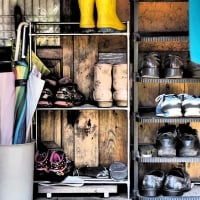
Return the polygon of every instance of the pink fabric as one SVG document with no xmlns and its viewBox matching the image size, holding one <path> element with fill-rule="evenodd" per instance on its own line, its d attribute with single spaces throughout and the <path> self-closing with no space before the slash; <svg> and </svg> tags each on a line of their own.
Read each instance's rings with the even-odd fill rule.
<svg viewBox="0 0 200 200">
<path fill-rule="evenodd" d="M 8 145 L 12 144 L 13 130 L 14 122 L 14 118 L 15 98 L 15 80 L 14 73 L 12 72 L 6 72 L 4 73 L 0 73 L 0 144 L 3 145 Z"/>
</svg>

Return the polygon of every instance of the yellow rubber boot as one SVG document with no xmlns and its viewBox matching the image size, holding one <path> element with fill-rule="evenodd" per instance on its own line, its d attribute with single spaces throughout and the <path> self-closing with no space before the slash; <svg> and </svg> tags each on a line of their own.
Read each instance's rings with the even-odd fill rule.
<svg viewBox="0 0 200 200">
<path fill-rule="evenodd" d="M 116 0 L 96 0 L 97 14 L 97 26 L 98 30 L 99 28 L 101 33 L 101 29 L 102 30 L 110 29 L 116 31 L 122 31 L 126 30 L 126 26 L 121 22 L 117 15 L 116 10 Z"/>
<path fill-rule="evenodd" d="M 80 28 L 86 29 L 90 29 L 95 28 L 94 13 L 94 6 L 95 2 L 94 1 L 96 0 L 78 0 L 78 2 L 80 13 Z"/>
</svg>

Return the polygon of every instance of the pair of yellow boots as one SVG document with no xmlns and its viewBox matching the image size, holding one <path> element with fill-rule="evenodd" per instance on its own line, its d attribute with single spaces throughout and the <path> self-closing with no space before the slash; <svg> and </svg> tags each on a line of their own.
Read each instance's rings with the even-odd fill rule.
<svg viewBox="0 0 200 200">
<path fill-rule="evenodd" d="M 99 32 L 104 29 L 116 31 L 124 31 L 127 27 L 121 22 L 116 13 L 116 0 L 78 0 L 79 7 L 80 11 L 80 28 L 85 29 L 94 29 L 96 26 L 98 30 L 101 30 Z M 94 16 L 94 6 L 96 3 L 97 13 L 97 24 L 95 23 Z"/>
</svg>

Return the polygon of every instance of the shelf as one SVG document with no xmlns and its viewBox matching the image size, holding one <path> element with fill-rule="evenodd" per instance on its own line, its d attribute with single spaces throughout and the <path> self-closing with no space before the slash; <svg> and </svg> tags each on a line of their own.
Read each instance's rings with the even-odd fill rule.
<svg viewBox="0 0 200 200">
<path fill-rule="evenodd" d="M 155 114 L 155 112 L 148 112 L 146 113 L 136 113 L 136 119 L 138 122 L 151 123 L 185 123 L 196 122 L 200 122 L 200 117 L 168 117 L 170 118 L 164 117 L 157 117 Z"/>
<path fill-rule="evenodd" d="M 127 107 L 117 107 L 117 106 L 106 108 L 107 107 L 102 108 L 89 104 L 85 104 L 81 106 L 75 106 L 70 108 L 56 107 L 43 107 L 39 108 L 38 106 L 37 110 L 55 111 L 59 111 L 74 110 L 121 110 L 124 111 L 122 110 L 126 111 L 130 109 Z"/>
<path fill-rule="evenodd" d="M 139 2 L 188 2 L 188 0 L 134 0 L 132 1 Z"/>
<path fill-rule="evenodd" d="M 188 32 L 186 31 L 179 32 L 177 31 L 175 32 L 143 32 L 133 33 L 133 39 L 134 41 L 145 42 L 159 42 L 176 41 L 188 41 Z"/>
<path fill-rule="evenodd" d="M 192 189 L 190 191 L 186 192 L 181 196 L 166 196 L 150 197 L 146 197 L 139 195 L 139 192 L 137 195 L 137 199 L 140 200 L 199 200 L 200 196 L 199 195 L 200 186 L 198 184 L 192 183 Z"/>
<path fill-rule="evenodd" d="M 126 36 L 130 34 L 129 21 L 125 22 L 122 22 L 127 25 L 127 30 L 122 32 L 104 33 L 100 32 L 88 33 L 81 33 L 81 32 L 79 28 L 79 23 L 71 22 L 73 23 L 65 22 L 61 23 L 61 22 L 39 22 L 31 22 L 31 27 L 33 27 L 33 29 L 31 33 L 31 36 L 70 36 Z M 48 30 L 47 26 L 55 26 L 56 31 L 52 32 Z M 66 30 L 65 32 L 64 28 L 66 28 L 69 27 L 73 30 L 74 26 L 75 27 L 75 31 Z M 41 29 L 40 31 L 40 27 L 45 25 L 47 29 Z M 78 30 L 78 31 L 76 30 L 77 28 Z"/>
<path fill-rule="evenodd" d="M 146 157 L 141 157 L 138 155 L 136 159 L 138 159 L 136 160 L 142 163 L 172 163 L 187 162 L 191 162 L 195 163 L 196 162 L 200 162 L 200 157 L 150 157 L 146 158 L 148 157 L 144 158 Z"/>
<path fill-rule="evenodd" d="M 136 80 L 137 82 L 146 83 L 200 83 L 200 79 L 196 78 L 181 78 L 179 79 L 175 78 L 177 79 L 173 78 L 169 79 L 163 78 L 143 78 L 138 75 L 136 75 Z"/>
</svg>

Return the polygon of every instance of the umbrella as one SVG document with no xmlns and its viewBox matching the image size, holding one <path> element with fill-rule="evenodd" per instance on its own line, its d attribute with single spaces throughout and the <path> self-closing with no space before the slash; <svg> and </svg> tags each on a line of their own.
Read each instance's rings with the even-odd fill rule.
<svg viewBox="0 0 200 200">
<path fill-rule="evenodd" d="M 37 65 L 37 66 L 33 64 L 31 72 L 28 79 L 27 86 L 27 99 L 28 105 L 27 103 L 26 120 L 26 142 L 29 141 L 30 137 L 30 130 L 32 119 L 38 103 L 39 99 L 45 83 L 45 81 L 41 79 L 41 72 L 38 71 L 38 68 L 40 68 L 40 65 Z"/>
<path fill-rule="evenodd" d="M 15 59 L 14 57 L 15 63 L 14 71 L 15 77 L 15 89 L 16 87 L 15 108 L 14 130 L 13 139 L 13 144 L 20 144 L 25 142 L 26 136 L 26 110 L 27 102 L 26 95 L 27 81 L 29 73 L 29 68 L 27 63 L 25 59 L 26 57 L 26 50 L 25 45 L 26 45 L 25 41 L 26 37 L 26 29 L 24 29 L 23 33 L 22 44 L 21 59 L 19 59 L 19 54 L 21 35 L 21 29 L 24 27 L 28 27 L 28 23 L 24 22 L 21 22 L 18 27 L 17 32 L 17 37 L 15 55 Z"/>
<path fill-rule="evenodd" d="M 10 47 L 1 47 L 0 50 L 0 144 L 3 145 L 8 145 L 12 144 L 13 127 L 14 117 L 15 97 L 15 89 L 14 82 L 15 84 L 15 79 L 14 75 L 12 71 L 11 56 L 12 52 Z"/>
</svg>

